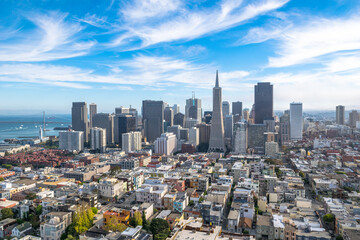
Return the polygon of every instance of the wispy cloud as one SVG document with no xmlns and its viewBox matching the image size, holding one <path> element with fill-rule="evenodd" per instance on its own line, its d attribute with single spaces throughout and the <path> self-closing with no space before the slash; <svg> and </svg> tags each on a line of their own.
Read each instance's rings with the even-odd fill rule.
<svg viewBox="0 0 360 240">
<path fill-rule="evenodd" d="M 263 42 L 270 39 L 274 39 L 277 41 L 275 53 L 275 56 L 269 58 L 269 62 L 268 67 L 284 67 L 306 63 L 322 62 L 327 59 L 319 59 L 327 55 L 337 53 L 344 51 L 352 51 L 360 49 L 360 26 L 359 24 L 360 18 L 358 14 L 337 18 L 324 18 L 313 16 L 307 16 L 301 21 L 297 19 L 294 24 L 289 24 L 290 20 L 285 18 L 282 24 L 268 24 L 264 27 L 258 27 L 251 29 L 248 34 L 239 42 L 245 44 Z"/>
<path fill-rule="evenodd" d="M 176 10 L 178 10 L 182 3 L 180 0 L 136 0 L 132 1 L 125 1 L 124 5 L 120 8 L 120 13 L 125 20 L 133 22 L 142 22 L 149 19 L 154 17 L 158 18 L 166 15 Z"/>
<path fill-rule="evenodd" d="M 95 84 L 100 84 L 102 89 L 132 90 L 134 86 L 144 86 L 152 89 L 157 88 L 162 89 L 166 87 L 180 85 L 184 87 L 201 88 L 210 88 L 214 85 L 215 68 L 212 64 L 200 65 L 193 62 L 169 57 L 161 57 L 153 56 L 137 55 L 132 58 L 125 61 L 118 62 L 117 64 L 107 66 L 108 70 L 108 74 L 98 74 L 91 70 L 74 67 L 45 64 L 34 64 L 26 63 L 0 65 L 0 82 L 6 82 L 44 84 L 75 88 L 90 88 Z M 233 87 L 233 84 L 240 81 L 250 73 L 244 71 L 228 72 L 220 73 L 221 80 L 224 87 Z"/>
<path fill-rule="evenodd" d="M 67 15 L 66 13 L 56 12 L 50 12 L 46 14 L 29 14 L 28 20 L 29 20 L 36 26 L 29 32 L 23 33 L 19 30 L 17 35 L 9 36 L 11 40 L 0 44 L 0 61 L 20 61 L 24 62 L 41 61 L 45 61 L 75 57 L 85 55 L 94 46 L 95 42 L 93 41 L 83 41 L 77 36 L 83 29 L 79 23 L 66 21 Z M 1 35 L 9 35 L 10 30 L 8 29 L 1 31 Z"/>
<path fill-rule="evenodd" d="M 125 10 L 121 13 L 125 20 L 125 24 L 121 28 L 122 32 L 113 41 L 110 45 L 120 47 L 120 50 L 124 50 L 142 48 L 165 42 L 171 42 L 181 40 L 189 40 L 204 36 L 208 34 L 221 31 L 244 23 L 249 20 L 258 16 L 279 8 L 285 5 L 290 0 L 269 0 L 255 1 L 251 3 L 243 1 L 231 1 L 227 0 L 208 8 L 197 8 L 189 9 L 176 3 L 178 1 L 171 1 L 176 5 L 168 4 L 164 4 L 169 1 L 159 1 L 165 3 L 160 6 L 155 5 L 157 1 L 152 1 L 136 1 L 135 5 L 142 2 L 139 9 Z M 177 13 L 163 19 L 161 14 L 157 16 L 156 11 L 165 8 L 164 12 L 168 12 L 177 9 Z M 150 17 L 156 18 L 156 21 L 143 22 L 131 21 L 133 19 L 146 19 Z M 153 9 L 148 11 L 146 9 Z"/>
</svg>

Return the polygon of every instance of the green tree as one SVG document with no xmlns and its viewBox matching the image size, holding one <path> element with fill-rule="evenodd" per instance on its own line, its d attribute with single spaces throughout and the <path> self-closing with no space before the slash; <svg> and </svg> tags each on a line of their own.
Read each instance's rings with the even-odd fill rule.
<svg viewBox="0 0 360 240">
<path fill-rule="evenodd" d="M 165 239 L 169 236 L 170 232 L 170 227 L 167 221 L 159 218 L 156 218 L 152 220 L 150 224 L 150 230 L 154 236 L 154 239 L 158 239 L 160 240 Z"/>
<path fill-rule="evenodd" d="M 92 212 L 95 214 L 97 214 L 98 210 L 96 207 L 91 207 Z"/>
<path fill-rule="evenodd" d="M 77 238 L 69 234 L 65 239 L 66 240 L 76 240 Z"/>
<path fill-rule="evenodd" d="M 199 203 L 203 202 L 204 200 L 205 199 L 201 196 L 199 199 Z"/>
<path fill-rule="evenodd" d="M 343 239 L 342 235 L 338 235 L 336 238 L 336 240 L 343 240 Z"/>
<path fill-rule="evenodd" d="M 334 215 L 333 215 L 329 213 L 329 214 L 324 215 L 323 218 L 325 222 L 334 222 L 335 218 L 334 219 Z"/>
<path fill-rule="evenodd" d="M 142 214 L 140 212 L 136 211 L 134 214 L 134 216 L 130 218 L 130 220 L 129 224 L 134 227 L 138 226 L 142 226 L 143 224 L 142 218 Z"/>
<path fill-rule="evenodd" d="M 3 181 L 6 180 L 2 177 L 0 177 L 0 181 Z"/>
<path fill-rule="evenodd" d="M 122 232 L 127 229 L 127 226 L 125 224 L 121 223 L 120 224 L 118 223 L 116 218 L 110 218 L 109 223 L 108 221 L 104 227 L 105 230 L 108 231 L 115 231 Z"/>
<path fill-rule="evenodd" d="M 190 200 L 189 202 L 189 206 L 194 206 L 195 204 L 193 200 Z"/>
<path fill-rule="evenodd" d="M 10 164 L 2 164 L 2 168 L 3 167 L 7 169 L 11 169 L 12 167 L 12 165 Z"/>
<path fill-rule="evenodd" d="M 300 177 L 304 179 L 305 178 L 305 174 L 301 171 L 300 170 L 299 175 Z"/>
<path fill-rule="evenodd" d="M 2 219 L 11 218 L 13 218 L 14 214 L 11 208 L 4 208 L 1 210 L 2 218 Z"/>
<path fill-rule="evenodd" d="M 147 231 L 148 231 L 150 226 L 149 227 L 149 223 L 146 218 L 144 210 L 142 213 L 142 217 L 143 229 Z"/>
<path fill-rule="evenodd" d="M 42 211 L 42 205 L 38 205 L 35 210 L 35 212 L 37 216 L 41 215 Z"/>
</svg>

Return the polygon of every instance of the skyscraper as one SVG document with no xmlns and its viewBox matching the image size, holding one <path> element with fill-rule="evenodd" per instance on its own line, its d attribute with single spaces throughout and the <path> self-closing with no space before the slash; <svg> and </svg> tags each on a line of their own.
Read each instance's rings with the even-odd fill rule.
<svg viewBox="0 0 360 240">
<path fill-rule="evenodd" d="M 166 107 L 164 111 L 164 119 L 166 124 L 167 122 L 167 125 L 165 129 L 167 129 L 168 126 L 172 126 L 173 124 L 174 116 L 173 109 L 170 107 Z"/>
<path fill-rule="evenodd" d="M 245 108 L 243 111 L 243 118 L 245 121 L 249 121 L 250 115 L 249 109 Z"/>
<path fill-rule="evenodd" d="M 147 140 L 151 142 L 156 140 L 164 131 L 163 123 L 164 119 L 164 108 L 165 106 L 163 101 L 144 100 L 142 106 L 142 116 L 144 132 L 144 136 L 148 139 Z"/>
<path fill-rule="evenodd" d="M 219 86 L 218 71 L 216 73 L 216 81 L 215 86 L 213 89 L 213 108 L 212 119 L 210 135 L 209 147 L 209 151 L 218 151 L 223 152 L 225 151 L 224 132 L 223 116 L 222 111 L 222 90 Z"/>
<path fill-rule="evenodd" d="M 283 145 L 289 142 L 290 140 L 290 111 L 288 110 L 287 109 L 284 113 L 284 115 L 280 117 L 280 141 L 282 145 Z"/>
<path fill-rule="evenodd" d="M 76 131 L 81 131 L 85 133 L 83 135 L 85 143 L 86 142 L 88 142 L 89 129 L 88 120 L 88 111 L 86 102 L 73 102 L 72 105 L 72 129 Z"/>
<path fill-rule="evenodd" d="M 185 111 L 185 119 L 190 118 L 198 120 L 198 122 L 201 122 L 202 109 L 201 106 L 201 99 L 199 99 L 195 98 L 195 95 L 193 95 L 192 98 L 186 100 Z"/>
<path fill-rule="evenodd" d="M 238 154 L 246 154 L 247 150 L 248 131 L 247 127 L 247 123 L 243 121 L 239 122 L 234 124 L 233 151 Z"/>
<path fill-rule="evenodd" d="M 121 114 L 115 116 L 115 127 L 114 125 L 115 132 L 114 137 L 115 135 L 115 143 L 118 143 L 121 147 L 122 143 L 122 134 L 127 133 L 134 131 L 136 131 L 136 117 L 133 116 L 129 114 Z"/>
<path fill-rule="evenodd" d="M 232 113 L 233 115 L 237 115 L 237 114 L 241 116 L 242 116 L 242 102 L 238 101 L 236 102 L 232 102 Z"/>
<path fill-rule="evenodd" d="M 106 148 L 106 129 L 102 128 L 95 127 L 90 129 L 90 145 L 92 150 L 97 150 L 101 152 L 101 153 L 105 152 Z"/>
<path fill-rule="evenodd" d="M 269 120 L 273 118 L 273 85 L 272 85 L 268 82 L 259 82 L 255 87 L 255 92 L 254 97 L 255 95 L 255 124 L 262 124 L 264 120 Z"/>
<path fill-rule="evenodd" d="M 303 134 L 303 124 L 302 107 L 302 103 L 291 103 L 290 106 L 290 136 L 291 140 L 302 140 Z"/>
<path fill-rule="evenodd" d="M 222 113 L 224 120 L 226 116 L 230 114 L 230 105 L 228 101 L 223 101 L 222 104 Z"/>
<path fill-rule="evenodd" d="M 257 154 L 264 154 L 265 150 L 265 138 L 264 134 L 266 130 L 266 125 L 264 124 L 249 124 L 248 127 L 248 141 L 247 141 L 249 150 L 250 149 L 252 149 L 253 152 Z"/>
<path fill-rule="evenodd" d="M 233 121 L 234 123 L 239 122 L 242 118 L 242 102 L 236 101 L 238 102 L 232 102 L 232 109 Z"/>
<path fill-rule="evenodd" d="M 225 138 L 227 138 L 232 139 L 233 133 L 233 115 L 228 115 L 225 117 L 224 128 L 224 132 Z"/>
<path fill-rule="evenodd" d="M 106 129 L 106 143 L 109 144 L 113 144 L 114 142 L 114 115 L 112 115 L 108 113 L 98 113 L 93 116 L 93 127 L 97 127 L 101 128 Z"/>
<path fill-rule="evenodd" d="M 129 108 L 127 108 L 120 106 L 122 107 L 119 107 L 115 108 L 115 113 L 116 115 L 123 114 L 128 114 L 130 112 Z"/>
<path fill-rule="evenodd" d="M 90 119 L 90 129 L 92 126 L 92 120 L 93 116 L 97 113 L 97 105 L 95 103 L 91 103 L 89 106 L 90 116 L 89 115 Z"/>
<path fill-rule="evenodd" d="M 185 118 L 184 114 L 183 114 L 179 112 L 180 113 L 178 113 L 174 115 L 174 119 L 173 124 L 176 125 L 181 125 L 179 126 L 184 127 L 185 122 Z"/>
<path fill-rule="evenodd" d="M 337 105 L 339 106 L 336 106 L 336 124 L 343 125 L 345 124 L 345 107 L 341 105 Z"/>
<path fill-rule="evenodd" d="M 360 115 L 359 117 L 359 112 L 355 111 L 357 110 L 352 110 L 349 114 L 349 125 L 351 128 L 355 128 L 356 126 L 356 122 L 359 121 Z"/>
<path fill-rule="evenodd" d="M 173 109 L 173 113 L 174 115 L 180 112 L 180 106 L 178 104 L 174 104 L 172 108 Z"/>
</svg>

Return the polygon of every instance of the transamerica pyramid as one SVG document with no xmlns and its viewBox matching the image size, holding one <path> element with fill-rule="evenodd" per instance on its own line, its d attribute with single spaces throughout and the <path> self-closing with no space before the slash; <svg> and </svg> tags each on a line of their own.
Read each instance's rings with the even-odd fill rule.
<svg viewBox="0 0 360 240">
<path fill-rule="evenodd" d="M 216 71 L 216 81 L 215 86 L 213 89 L 213 109 L 211 125 L 210 134 L 209 148 L 208 152 L 225 152 L 224 133 L 224 126 L 222 114 L 222 90 L 219 86 L 218 71 Z"/>
</svg>

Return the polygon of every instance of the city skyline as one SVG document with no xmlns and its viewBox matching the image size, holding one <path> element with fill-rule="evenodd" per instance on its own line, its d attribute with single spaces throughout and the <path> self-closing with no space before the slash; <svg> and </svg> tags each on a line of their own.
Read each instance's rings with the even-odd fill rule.
<svg viewBox="0 0 360 240">
<path fill-rule="evenodd" d="M 186 99 L 190 98 L 193 91 L 202 102 L 203 110 L 211 109 L 211 93 L 213 74 L 218 68 L 223 88 L 223 100 L 230 102 L 242 101 L 244 108 L 250 108 L 253 103 L 253 86 L 258 82 L 271 82 L 274 86 L 274 110 L 286 110 L 290 102 L 302 102 L 305 110 L 333 110 L 339 103 L 349 109 L 359 109 L 360 98 L 356 90 L 360 73 L 358 64 L 360 57 L 358 53 L 360 36 L 357 22 L 359 18 L 358 10 L 360 6 L 357 1 L 311 1 L 266 0 L 260 1 L 216 1 L 201 3 L 174 1 L 103 1 L 97 5 L 71 3 L 67 1 L 55 2 L 23 2 L 5 1 L 1 3 L 0 17 L 4 20 L 0 28 L 0 86 L 3 91 L 0 98 L 0 114 L 17 114 L 44 111 L 52 113 L 68 113 L 72 102 L 98 103 L 99 112 L 111 112 L 115 106 L 131 106 L 140 109 L 142 100 L 148 99 L 180 104 L 183 113 Z"/>
</svg>

